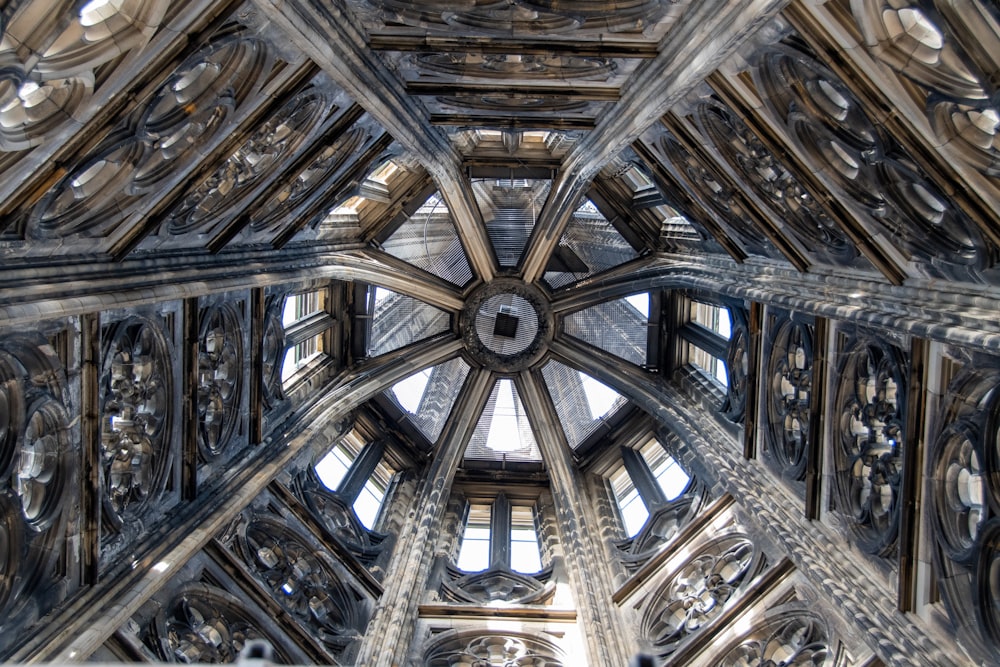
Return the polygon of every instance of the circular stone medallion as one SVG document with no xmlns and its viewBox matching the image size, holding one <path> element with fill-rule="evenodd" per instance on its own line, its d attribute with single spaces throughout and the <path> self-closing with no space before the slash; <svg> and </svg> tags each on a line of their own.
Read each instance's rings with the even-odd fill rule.
<svg viewBox="0 0 1000 667">
<path fill-rule="evenodd" d="M 541 358 L 552 338 L 553 320 L 546 296 L 537 288 L 514 278 L 499 278 L 475 290 L 468 300 L 460 318 L 461 330 L 468 352 L 485 367 L 498 372 L 516 372 L 528 368 Z"/>
</svg>

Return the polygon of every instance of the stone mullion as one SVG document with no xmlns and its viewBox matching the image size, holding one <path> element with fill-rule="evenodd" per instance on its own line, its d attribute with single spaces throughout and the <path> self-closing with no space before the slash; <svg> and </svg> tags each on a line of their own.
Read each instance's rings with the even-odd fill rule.
<svg viewBox="0 0 1000 667">
<path fill-rule="evenodd" d="M 181 439 L 181 495 L 184 500 L 192 500 L 198 495 L 198 485 L 197 470 L 199 458 L 198 436 L 199 424 L 198 404 L 199 400 L 199 359 L 200 315 L 198 297 L 184 300 L 182 321 L 181 390 L 182 422 Z"/>
<path fill-rule="evenodd" d="M 377 440 L 366 445 L 355 460 L 339 485 L 337 492 L 348 504 L 353 505 L 365 485 L 377 467 L 385 451 L 386 444 L 384 440 Z"/>
<path fill-rule="evenodd" d="M 263 440 L 264 421 L 263 395 L 264 391 L 263 344 L 266 325 L 266 297 L 264 288 L 255 288 L 250 291 L 249 344 L 249 442 L 252 446 L 260 444 Z"/>
<path fill-rule="evenodd" d="M 522 399 L 550 478 L 560 540 L 566 561 L 566 572 L 577 604 L 579 622 L 587 641 L 587 654 L 594 665 L 623 665 L 629 662 L 634 641 L 612 601 L 614 577 L 600 539 L 599 520 L 594 514 L 591 499 L 587 497 L 585 483 L 572 461 L 571 450 L 565 440 L 555 408 L 545 388 L 545 381 L 540 371 L 519 373 L 515 380 L 518 393 Z"/>
<path fill-rule="evenodd" d="M 500 492 L 495 498 L 491 508 L 490 537 L 490 567 L 500 567 L 506 569 L 511 569 L 511 541 L 512 509 L 509 501 L 504 493 Z"/>
<path fill-rule="evenodd" d="M 796 502 L 782 502 L 782 496 L 773 492 L 775 481 L 772 473 L 761 462 L 744 460 L 738 445 L 722 427 L 712 419 L 707 419 L 695 403 L 676 388 L 638 369 L 624 368 L 603 351 L 571 341 L 554 341 L 551 350 L 558 360 L 591 375 L 636 403 L 679 436 L 676 449 L 681 465 L 689 469 L 703 469 L 744 508 L 747 520 L 785 552 L 795 565 L 828 600 L 825 607 L 840 612 L 845 623 L 857 629 L 859 635 L 889 665 L 913 667 L 930 664 L 964 664 L 965 658 L 953 647 L 943 648 L 920 619 L 899 612 L 892 591 L 884 590 L 881 596 L 875 587 L 862 584 L 871 578 L 864 567 L 844 557 L 841 539 L 820 523 L 807 520 Z"/>
<path fill-rule="evenodd" d="M 921 338 L 912 338 L 910 346 L 910 365 L 906 388 L 906 420 L 904 428 L 902 479 L 900 489 L 900 519 L 898 543 L 898 558 L 899 572 L 897 606 L 901 612 L 916 612 L 919 606 L 917 594 L 918 585 L 921 503 L 925 443 L 927 443 L 925 427 L 931 399 L 927 381 L 930 344 Z"/>
<path fill-rule="evenodd" d="M 746 401 L 744 413 L 743 448 L 743 456 L 747 459 L 757 458 L 758 450 L 758 430 L 761 423 L 760 410 L 762 391 L 760 380 L 763 376 L 763 350 L 762 346 L 763 336 L 764 309 L 761 303 L 755 301 L 750 303 L 748 318 L 748 369 L 746 381 Z"/>
<path fill-rule="evenodd" d="M 442 521 L 446 513 L 455 473 L 477 424 L 479 416 L 493 386 L 492 373 L 479 368 L 470 372 L 437 444 L 436 449 L 417 494 L 409 520 L 401 531 L 394 547 L 395 558 L 390 565 L 384 580 L 385 592 L 379 602 L 357 656 L 357 664 L 387 667 L 404 663 L 406 659 L 436 551 L 432 546 L 439 538 Z"/>
<path fill-rule="evenodd" d="M 806 446 L 805 495 L 805 516 L 809 519 L 820 519 L 821 512 L 824 435 L 826 431 L 824 418 L 827 392 L 828 354 L 830 323 L 826 318 L 816 318 L 813 333 L 813 357 L 811 365 L 811 379 L 809 401 L 809 418 L 808 441 Z"/>
<path fill-rule="evenodd" d="M 620 451 L 623 464 L 638 493 L 648 510 L 655 507 L 666 503 L 666 497 L 649 467 L 639 452 L 629 447 L 621 446 Z"/>
<path fill-rule="evenodd" d="M 81 345 L 81 468 L 81 521 L 82 581 L 85 585 L 97 583 L 99 576 L 99 557 L 101 510 L 102 505 L 100 480 L 101 456 L 100 364 L 101 348 L 101 325 L 99 312 L 80 317 Z"/>
<path fill-rule="evenodd" d="M 13 662 L 74 662 L 92 654 L 151 597 L 177 574 L 189 559 L 225 527 L 307 448 L 316 446 L 317 441 L 332 441 L 327 428 L 371 398 L 417 371 L 452 359 L 462 346 L 456 337 L 442 334 L 410 347 L 405 354 L 389 354 L 349 372 L 314 404 L 301 410 L 300 417 L 272 434 L 271 441 L 251 458 L 234 462 L 225 480 L 215 480 L 217 485 L 188 510 L 166 519 L 168 523 L 157 530 L 162 539 L 146 551 L 137 553 L 134 563 L 124 562 L 105 576 L 101 584 L 93 587 L 51 616 L 48 623 L 15 653 L 7 658 Z"/>
</svg>

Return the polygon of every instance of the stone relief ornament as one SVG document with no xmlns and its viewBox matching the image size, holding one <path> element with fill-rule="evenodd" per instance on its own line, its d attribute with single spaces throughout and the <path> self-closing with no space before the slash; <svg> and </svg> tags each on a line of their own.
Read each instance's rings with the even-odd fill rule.
<svg viewBox="0 0 1000 667">
<path fill-rule="evenodd" d="M 236 661 L 247 642 L 256 639 L 264 640 L 271 646 L 273 653 L 271 661 L 280 664 L 291 664 L 288 653 L 269 629 L 273 621 L 260 612 L 248 607 L 236 597 L 219 588 L 200 582 L 186 584 L 164 605 L 143 634 L 144 642 L 162 661 L 184 663 L 231 663 Z"/>
<path fill-rule="evenodd" d="M 33 1 L 13 4 L 5 12 L 0 29 L 0 152 L 22 151 L 47 142 L 67 126 L 77 122 L 78 112 L 93 96 L 97 69 L 122 54 L 141 49 L 156 31 L 169 5 L 166 0 L 79 3 L 62 0 L 51 2 Z"/>
<path fill-rule="evenodd" d="M 247 521 L 238 538 L 238 553 L 279 604 L 315 635 L 332 653 L 339 653 L 362 636 L 368 624 L 369 616 L 361 596 L 342 580 L 317 550 L 308 543 L 307 538 L 286 526 L 278 518 L 251 517 Z"/>
<path fill-rule="evenodd" d="M 166 224 L 166 232 L 173 235 L 195 232 L 208 233 L 220 221 L 233 212 L 247 196 L 253 192 L 258 184 L 275 175 L 317 126 L 327 109 L 327 99 L 315 89 L 309 89 L 291 98 L 277 111 L 261 123 L 247 140 L 211 175 L 190 191 L 170 215 Z"/>
<path fill-rule="evenodd" d="M 922 88 L 923 98 L 918 100 L 939 138 L 955 155 L 992 179 L 1000 176 L 1000 108 L 996 72 L 1000 66 L 1000 15 L 995 4 L 978 0 L 959 2 L 944 0 L 917 2 L 878 0 L 852 0 L 851 9 L 870 54 Z"/>
<path fill-rule="evenodd" d="M 91 152 L 82 156 L 67 167 L 66 174 L 51 187 L 28 214 L 26 233 L 28 238 L 51 239 L 76 235 L 105 236 L 138 207 L 145 194 L 159 189 L 164 181 L 202 156 L 202 152 L 217 136 L 232 112 L 240 106 L 263 79 L 269 59 L 266 47 L 259 39 L 244 34 L 238 24 L 225 27 L 207 44 L 189 57 L 170 75 L 164 79 L 151 98 L 105 135 Z"/>
<path fill-rule="evenodd" d="M 103 526 L 117 532 L 141 517 L 164 489 L 171 458 L 169 445 L 171 428 L 172 396 L 171 365 L 166 342 L 158 326 L 149 320 L 135 316 L 116 324 L 107 332 L 102 364 L 100 391 L 101 421 L 101 485 L 104 509 Z"/>
<path fill-rule="evenodd" d="M 813 358 L 812 326 L 786 318 L 774 324 L 776 331 L 772 337 L 767 364 L 766 406 L 768 423 L 766 432 L 771 462 L 783 476 L 796 481 L 804 480 L 806 469 L 806 457 L 808 445 Z"/>
<path fill-rule="evenodd" d="M 834 190 L 845 196 L 866 222 L 895 243 L 927 272 L 966 277 L 982 268 L 986 258 L 985 245 L 974 225 L 891 138 L 884 135 L 866 115 L 860 102 L 834 73 L 809 54 L 790 43 L 770 46 L 757 56 L 757 65 L 753 71 L 754 81 L 768 110 L 785 124 L 798 151 Z"/>
<path fill-rule="evenodd" d="M 745 418 L 749 373 L 750 335 L 748 319 L 748 314 L 742 308 L 730 307 L 731 325 L 731 334 L 726 354 L 727 394 L 723 410 L 724 414 L 731 420 L 741 424 Z"/>
<path fill-rule="evenodd" d="M 931 484 L 932 530 L 935 547 L 935 565 L 946 607 L 963 644 L 972 647 L 973 655 L 988 663 L 1000 650 L 1000 608 L 997 604 L 997 577 L 1000 570 L 1000 370 L 993 361 L 985 361 L 960 373 L 950 385 L 945 400 L 945 409 L 939 434 L 931 450 Z"/>
<path fill-rule="evenodd" d="M 655 655 L 662 659 L 672 654 L 683 641 L 700 631 L 723 611 L 728 603 L 737 596 L 760 566 L 760 555 L 748 538 L 734 534 L 711 541 L 704 546 L 664 582 L 653 595 L 642 616 L 641 636 Z"/>
<path fill-rule="evenodd" d="M 894 551 L 898 531 L 903 460 L 903 430 L 905 422 L 904 410 L 906 403 L 906 366 L 898 349 L 876 340 L 858 339 L 844 352 L 836 398 L 839 416 L 834 425 L 835 435 L 836 485 L 840 508 L 849 518 L 849 528 L 862 550 L 880 556 L 887 556 Z"/>
<path fill-rule="evenodd" d="M 76 457 L 71 444 L 69 411 L 65 401 L 65 377 L 61 363 L 44 339 L 31 337 L 0 339 L 0 648 L 13 639 L 20 621 L 32 621 L 57 603 L 66 592 L 53 586 L 66 575 L 60 573 L 57 563 L 62 556 L 66 527 L 75 497 Z"/>
<path fill-rule="evenodd" d="M 820 617 L 792 603 L 776 610 L 768 610 L 752 631 L 734 647 L 727 651 L 717 663 L 721 667 L 740 667 L 748 665 L 758 665 L 770 667 L 812 667 L 829 666 L 833 664 L 833 653 L 826 623 Z"/>
<path fill-rule="evenodd" d="M 244 363 L 241 317 L 232 305 L 222 305 L 207 309 L 201 316 L 198 361 L 198 443 L 202 456 L 209 460 L 222 454 L 228 446 L 241 413 L 241 396 L 243 391 Z"/>
<path fill-rule="evenodd" d="M 824 261 L 835 264 L 849 263 L 857 254 L 854 246 L 814 198 L 737 115 L 720 101 L 713 99 L 697 107 L 696 115 L 703 130 L 725 161 L 736 173 L 744 184 L 776 213 L 776 217 L 785 223 L 806 247 L 814 250 Z"/>
<path fill-rule="evenodd" d="M 483 631 L 473 631 L 457 632 L 451 631 L 445 633 L 425 650 L 423 664 L 427 667 L 450 667 L 456 665 L 503 667 L 560 667 L 565 664 L 565 654 L 554 642 L 543 636 L 517 632 L 506 633 Z"/>
</svg>

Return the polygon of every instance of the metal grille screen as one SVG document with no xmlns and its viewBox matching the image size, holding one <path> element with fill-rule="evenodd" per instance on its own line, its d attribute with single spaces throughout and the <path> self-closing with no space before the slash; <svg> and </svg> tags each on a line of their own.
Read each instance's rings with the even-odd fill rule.
<svg viewBox="0 0 1000 667">
<path fill-rule="evenodd" d="M 636 258 L 638 254 L 619 232 L 610 224 L 588 199 L 574 214 L 563 235 L 553 258 L 548 265 L 544 278 L 554 288 L 564 286 Z"/>
<path fill-rule="evenodd" d="M 447 207 L 436 192 L 383 243 L 383 248 L 389 253 L 435 275 L 458 285 L 464 285 L 472 279 L 472 273 Z"/>
<path fill-rule="evenodd" d="M 408 410 L 397 395 L 395 386 L 383 393 L 398 405 L 417 427 L 430 443 L 436 443 L 469 371 L 469 366 L 460 357 L 433 367 L 427 371 L 428 376 L 415 411 Z"/>
<path fill-rule="evenodd" d="M 648 318 L 624 298 L 599 304 L 565 317 L 565 332 L 605 351 L 637 365 L 645 365 L 647 358 Z"/>
<path fill-rule="evenodd" d="M 555 361 L 550 361 L 542 370 L 548 389 L 568 442 L 571 447 L 576 448 L 600 427 L 606 417 L 611 415 L 625 405 L 626 399 L 573 369 Z M 600 391 L 601 395 L 597 395 L 595 389 Z M 591 387 L 586 386 L 584 382 L 589 383 Z M 598 416 L 593 415 L 596 409 Z"/>
<path fill-rule="evenodd" d="M 410 297 L 382 289 L 372 289 L 374 302 L 371 331 L 368 348 L 368 356 L 376 356 L 448 330 L 450 326 L 450 319 L 447 313 L 427 304 Z"/>
<path fill-rule="evenodd" d="M 532 231 L 539 212 L 545 203 L 552 181 L 535 179 L 475 180 L 473 187 L 488 233 L 501 267 L 516 267 Z"/>
<path fill-rule="evenodd" d="M 541 455 L 522 403 L 518 395 L 516 387 L 511 379 L 500 379 L 496 383 L 484 408 L 476 428 L 465 453 L 465 459 L 473 460 L 514 461 L 541 462 Z"/>
</svg>

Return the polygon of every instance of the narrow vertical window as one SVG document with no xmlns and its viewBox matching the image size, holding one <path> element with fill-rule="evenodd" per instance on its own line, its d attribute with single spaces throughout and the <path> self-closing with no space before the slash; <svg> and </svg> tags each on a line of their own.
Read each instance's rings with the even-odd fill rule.
<svg viewBox="0 0 1000 667">
<path fill-rule="evenodd" d="M 471 572 L 486 570 L 490 564 L 490 532 L 491 506 L 487 504 L 470 504 L 457 564 L 460 570 Z"/>
</svg>

